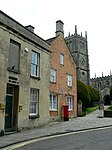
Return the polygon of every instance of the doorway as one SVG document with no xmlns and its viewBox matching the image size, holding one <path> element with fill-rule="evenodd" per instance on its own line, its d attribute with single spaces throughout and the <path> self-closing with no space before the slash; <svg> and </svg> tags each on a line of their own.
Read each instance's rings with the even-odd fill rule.
<svg viewBox="0 0 112 150">
<path fill-rule="evenodd" d="M 18 108 L 18 100 L 19 90 L 19 86 L 11 85 L 8 84 L 7 87 L 6 96 L 6 100 L 5 115 L 5 131 L 12 131 L 17 129 L 17 124 Z"/>
<path fill-rule="evenodd" d="M 104 101 L 104 105 L 111 105 L 111 102 L 110 95 L 106 94 L 108 95 L 105 95 L 103 99 Z"/>
</svg>

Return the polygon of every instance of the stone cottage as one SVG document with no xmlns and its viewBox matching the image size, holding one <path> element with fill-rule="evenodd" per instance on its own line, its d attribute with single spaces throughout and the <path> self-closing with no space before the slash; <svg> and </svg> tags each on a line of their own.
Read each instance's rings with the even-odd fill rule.
<svg viewBox="0 0 112 150">
<path fill-rule="evenodd" d="M 49 104 L 50 74 L 50 45 L 44 40 L 38 36 L 34 32 L 34 28 L 30 25 L 25 27 L 4 13 L 5 12 L 0 11 L 0 130 L 11 131 L 16 130 L 20 130 L 24 128 L 36 127 L 45 124 L 49 122 Z"/>
</svg>

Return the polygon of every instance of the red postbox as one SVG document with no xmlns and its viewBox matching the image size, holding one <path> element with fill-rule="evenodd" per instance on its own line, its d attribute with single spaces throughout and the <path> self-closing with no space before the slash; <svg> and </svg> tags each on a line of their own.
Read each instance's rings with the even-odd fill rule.
<svg viewBox="0 0 112 150">
<path fill-rule="evenodd" d="M 63 105 L 63 116 L 64 114 L 63 118 L 64 116 L 64 121 L 69 121 L 68 106 L 69 105 Z"/>
</svg>

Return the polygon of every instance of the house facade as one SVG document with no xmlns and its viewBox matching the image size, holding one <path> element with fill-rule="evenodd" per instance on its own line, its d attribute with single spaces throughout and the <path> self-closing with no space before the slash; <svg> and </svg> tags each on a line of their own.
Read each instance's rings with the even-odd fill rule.
<svg viewBox="0 0 112 150">
<path fill-rule="evenodd" d="M 30 26 L 25 27 L 1 11 L 0 12 L 0 130 L 10 131 L 15 130 L 21 130 L 28 127 L 36 127 L 45 124 L 49 123 L 49 98 L 50 92 L 49 94 L 50 84 L 50 45 L 44 40 L 38 36 L 34 32 L 34 27 Z"/>
<path fill-rule="evenodd" d="M 51 121 L 53 121 L 60 120 L 64 118 L 64 106 L 68 105 L 68 114 L 69 118 L 72 118 L 77 116 L 77 97 L 76 72 L 76 65 L 74 61 L 71 53 L 70 50 L 69 50 L 64 38 L 63 23 L 62 21 L 58 20 L 56 23 L 56 36 L 53 38 L 47 40 L 51 45 L 51 58 L 50 63 L 51 67 L 50 92 L 50 115 Z"/>
</svg>

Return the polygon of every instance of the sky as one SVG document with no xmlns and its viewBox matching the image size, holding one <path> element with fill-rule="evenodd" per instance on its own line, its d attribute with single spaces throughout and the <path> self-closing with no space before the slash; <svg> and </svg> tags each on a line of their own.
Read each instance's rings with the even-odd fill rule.
<svg viewBox="0 0 112 150">
<path fill-rule="evenodd" d="M 1 0 L 0 5 L 0 10 L 2 11 L 20 23 L 24 26 L 31 25 L 35 27 L 35 31 L 34 32 L 39 36 L 45 40 L 51 38 L 55 36 L 56 26 L 56 21 L 58 20 L 62 20 L 64 24 L 64 37 L 68 36 L 69 32 L 74 35 L 75 29 L 75 25 L 77 25 L 78 34 L 81 34 L 81 31 L 83 36 L 85 36 L 85 31 L 87 31 L 88 43 L 89 65 L 90 63 L 90 78 L 94 78 L 96 73 L 96 77 L 105 76 L 110 75 L 110 72 L 112 72 L 112 58 L 111 54 L 112 48 L 112 37 L 111 39 L 112 31 L 112 23 L 111 19 L 112 9 L 112 1 L 110 0 Z"/>
</svg>

